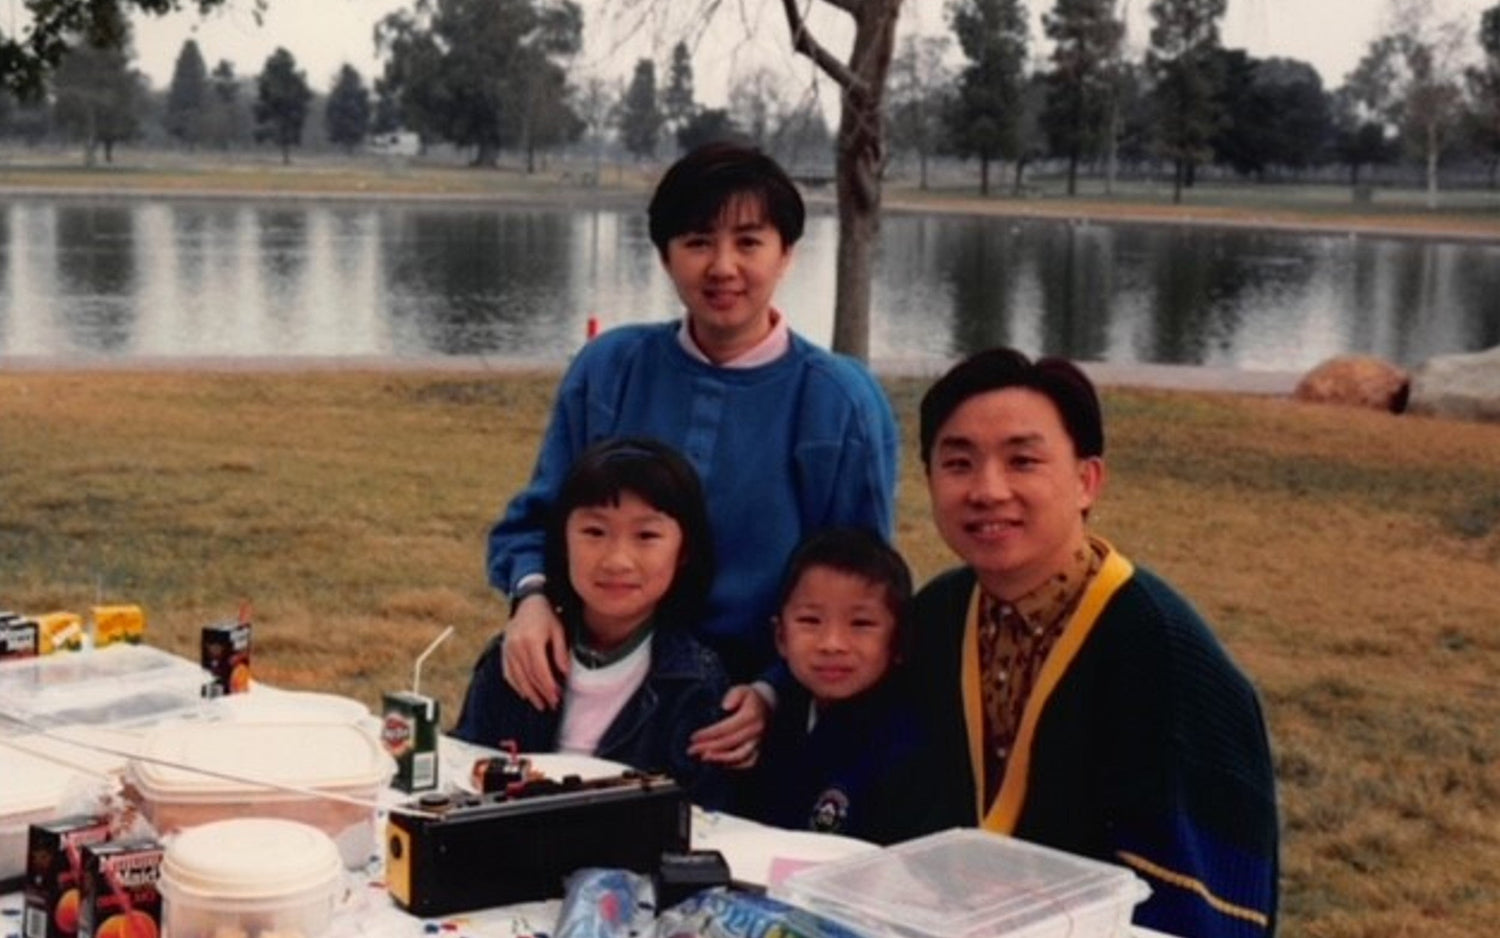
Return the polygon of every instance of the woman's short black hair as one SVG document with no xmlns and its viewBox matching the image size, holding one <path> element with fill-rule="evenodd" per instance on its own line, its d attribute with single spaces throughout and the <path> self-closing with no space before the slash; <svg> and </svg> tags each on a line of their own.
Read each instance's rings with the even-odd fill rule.
<svg viewBox="0 0 1500 938">
<path fill-rule="evenodd" d="M 1101 457 L 1104 451 L 1104 436 L 1100 401 L 1093 383 L 1081 369 L 1067 359 L 1044 357 L 1034 362 L 1016 349 L 998 347 L 976 353 L 955 365 L 927 390 L 920 403 L 920 447 L 923 466 L 930 469 L 930 460 L 937 433 L 956 409 L 969 399 L 983 393 L 1015 387 L 1030 389 L 1047 397 L 1055 406 L 1079 458 Z"/>
<path fill-rule="evenodd" d="M 570 514 L 578 508 L 618 505 L 623 493 L 633 494 L 676 521 L 683 533 L 679 568 L 656 613 L 657 626 L 689 626 L 701 612 L 715 573 L 713 545 L 704 494 L 699 477 L 689 462 L 669 446 L 649 438 L 617 438 L 595 443 L 578 458 L 565 480 L 549 516 L 544 553 L 545 591 L 550 601 L 568 614 L 581 614 L 582 601 L 570 580 L 565 527 Z"/>
<path fill-rule="evenodd" d="M 895 660 L 904 660 L 910 648 L 911 636 L 909 609 L 913 592 L 912 574 L 904 558 L 877 533 L 865 528 L 844 526 L 822 529 L 809 536 L 798 546 L 789 559 L 783 574 L 776 607 L 779 615 L 805 573 L 811 568 L 828 568 L 852 575 L 883 588 L 887 608 L 892 614 L 896 627 L 894 639 Z"/>
<path fill-rule="evenodd" d="M 805 225 L 805 205 L 794 183 L 778 163 L 757 148 L 723 140 L 705 144 L 689 152 L 670 167 L 659 182 L 648 209 L 650 238 L 664 260 L 670 239 L 686 233 L 710 230 L 727 208 L 737 198 L 749 198 L 761 204 L 767 220 L 778 231 L 785 247 L 790 248 L 800 239 Z"/>
</svg>

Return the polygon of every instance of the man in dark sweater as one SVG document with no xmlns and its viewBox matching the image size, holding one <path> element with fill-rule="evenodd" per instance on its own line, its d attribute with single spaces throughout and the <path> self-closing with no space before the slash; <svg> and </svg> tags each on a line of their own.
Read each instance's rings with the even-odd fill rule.
<svg viewBox="0 0 1500 938">
<path fill-rule="evenodd" d="M 921 404 L 921 448 L 935 525 L 966 565 L 937 577 L 916 597 L 913 618 L 916 641 L 908 673 L 923 696 L 937 744 L 933 827 L 972 825 L 1130 867 L 1148 882 L 1153 893 L 1135 910 L 1135 923 L 1187 938 L 1244 938 L 1273 934 L 1277 899 L 1278 835 L 1272 763 L 1261 709 L 1254 690 L 1192 607 L 1165 583 L 1086 530 L 1087 513 L 1104 486 L 1103 431 L 1098 396 L 1085 374 L 1065 360 L 1029 358 L 1008 348 L 979 353 L 955 366 L 928 391 Z"/>
</svg>

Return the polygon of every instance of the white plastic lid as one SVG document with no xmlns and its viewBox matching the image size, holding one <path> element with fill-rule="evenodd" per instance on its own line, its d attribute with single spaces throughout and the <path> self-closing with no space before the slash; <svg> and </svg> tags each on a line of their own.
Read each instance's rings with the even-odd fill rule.
<svg viewBox="0 0 1500 938">
<path fill-rule="evenodd" d="M 5 818 L 58 808 L 67 786 L 78 774 L 69 767 L 57 764 L 0 744 L 0 822 Z"/>
<path fill-rule="evenodd" d="M 326 693 L 274 690 L 256 684 L 250 693 L 231 694 L 216 698 L 207 703 L 205 709 L 211 716 L 219 716 L 237 722 L 257 722 L 304 723 L 319 722 L 342 723 L 357 725 L 371 716 L 369 708 L 359 701 L 351 698 Z"/>
<path fill-rule="evenodd" d="M 232 793 L 276 793 L 277 789 L 254 782 L 327 790 L 375 788 L 384 785 L 393 771 L 393 762 L 373 735 L 353 725 L 328 722 L 297 723 L 285 722 L 245 723 L 224 722 L 164 725 L 151 732 L 138 751 L 144 758 L 130 760 L 129 777 L 148 795 L 191 799 L 195 796 L 219 798 Z M 236 778 L 200 773 L 196 768 Z"/>
<path fill-rule="evenodd" d="M 309 825 L 289 820 L 268 818 L 237 818 L 203 824 L 180 833 L 167 843 L 162 863 L 161 878 L 179 892 L 206 898 L 229 899 L 252 899 L 278 897 L 326 888 L 341 875 L 343 867 L 336 844 L 326 833 Z"/>
</svg>

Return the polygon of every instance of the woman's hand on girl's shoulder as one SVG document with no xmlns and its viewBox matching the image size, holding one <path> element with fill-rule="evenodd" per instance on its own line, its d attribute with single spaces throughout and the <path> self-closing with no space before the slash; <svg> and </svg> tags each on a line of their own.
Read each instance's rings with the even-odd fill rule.
<svg viewBox="0 0 1500 938">
<path fill-rule="evenodd" d="M 722 719 L 695 732 L 690 741 L 689 754 L 708 763 L 734 769 L 747 769 L 753 766 L 759 758 L 759 746 L 767 727 L 771 706 L 750 684 L 732 686 L 723 697 L 722 706 L 727 715 Z"/>
</svg>

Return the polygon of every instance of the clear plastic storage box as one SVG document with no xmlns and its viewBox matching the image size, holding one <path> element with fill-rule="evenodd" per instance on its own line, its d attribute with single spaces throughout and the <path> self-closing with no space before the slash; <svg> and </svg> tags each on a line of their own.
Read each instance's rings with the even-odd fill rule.
<svg viewBox="0 0 1500 938">
<path fill-rule="evenodd" d="M 115 725 L 144 723 L 197 710 L 201 706 L 203 685 L 208 674 L 196 663 L 149 646 L 121 644 L 78 652 L 56 652 L 48 655 L 0 662 L 0 716 L 30 728 L 50 729 L 65 725 Z"/>
<path fill-rule="evenodd" d="M 1128 869 L 979 830 L 966 829 L 941 832 L 881 850 L 795 872 L 769 890 L 774 897 L 836 921 L 874 938 L 1127 938 L 1133 907 L 1150 893 L 1145 883 Z"/>
</svg>

